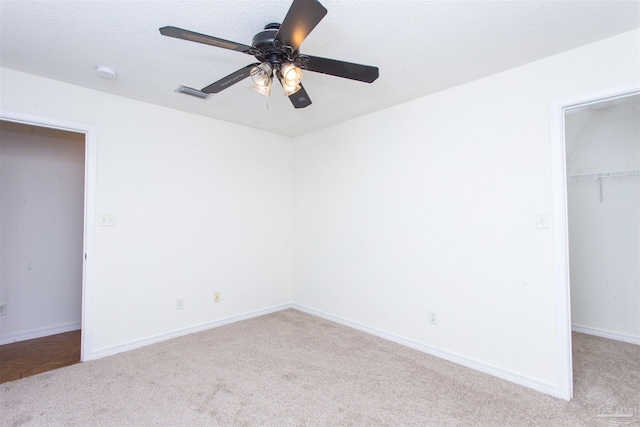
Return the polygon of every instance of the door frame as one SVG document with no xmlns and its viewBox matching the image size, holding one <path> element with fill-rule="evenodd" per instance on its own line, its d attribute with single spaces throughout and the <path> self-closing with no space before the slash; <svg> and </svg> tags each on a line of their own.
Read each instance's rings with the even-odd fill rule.
<svg viewBox="0 0 640 427">
<path fill-rule="evenodd" d="M 95 260 L 94 255 L 96 228 L 96 177 L 97 155 L 97 126 L 94 125 L 16 111 L 1 109 L 0 114 L 0 120 L 85 134 L 85 165 L 84 190 L 83 256 L 82 295 L 81 342 L 81 361 L 91 360 L 93 349 L 93 316 Z"/>
<path fill-rule="evenodd" d="M 569 248 L 567 196 L 566 155 L 564 132 L 565 127 L 564 116 L 567 110 L 640 93 L 640 82 L 633 82 L 609 88 L 584 93 L 570 97 L 552 101 L 550 106 L 551 134 L 552 202 L 553 257 L 556 306 L 556 348 L 558 395 L 561 399 L 569 400 L 573 399 L 573 377 L 571 331 Z"/>
</svg>

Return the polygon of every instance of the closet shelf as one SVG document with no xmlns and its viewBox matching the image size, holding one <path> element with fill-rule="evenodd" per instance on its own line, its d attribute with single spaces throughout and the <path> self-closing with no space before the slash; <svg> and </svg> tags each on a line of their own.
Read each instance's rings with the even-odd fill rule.
<svg viewBox="0 0 640 427">
<path fill-rule="evenodd" d="M 568 175 L 567 178 L 571 181 L 576 181 L 583 180 L 587 179 L 598 180 L 602 178 L 615 178 L 640 175 L 640 170 L 636 169 L 637 170 L 631 170 L 610 172 L 592 173 L 584 174 Z"/>
</svg>

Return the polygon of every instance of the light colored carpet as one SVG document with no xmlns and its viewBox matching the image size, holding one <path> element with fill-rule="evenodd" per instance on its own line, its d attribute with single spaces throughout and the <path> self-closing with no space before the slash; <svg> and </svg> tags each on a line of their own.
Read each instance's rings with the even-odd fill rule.
<svg viewBox="0 0 640 427">
<path fill-rule="evenodd" d="M 606 412 L 614 403 L 633 415 L 623 420 L 636 424 L 638 417 L 640 390 L 640 347 L 580 334 L 574 335 L 575 399 L 571 402 L 562 401 L 349 328 L 294 310 L 288 310 L 190 335 L 98 360 L 79 364 L 0 385 L 0 426 L 34 425 L 101 426 L 119 425 L 226 426 L 384 426 L 597 426 L 613 419 Z"/>
</svg>

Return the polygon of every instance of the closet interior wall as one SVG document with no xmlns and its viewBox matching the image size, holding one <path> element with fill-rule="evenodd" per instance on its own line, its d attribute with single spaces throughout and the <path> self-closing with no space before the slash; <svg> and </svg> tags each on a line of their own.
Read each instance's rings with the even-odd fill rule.
<svg viewBox="0 0 640 427">
<path fill-rule="evenodd" d="M 640 344 L 640 230 L 640 118 L 640 94 L 568 110 L 565 121 L 566 156 L 567 160 L 571 297 L 572 322 L 574 330 Z"/>
</svg>

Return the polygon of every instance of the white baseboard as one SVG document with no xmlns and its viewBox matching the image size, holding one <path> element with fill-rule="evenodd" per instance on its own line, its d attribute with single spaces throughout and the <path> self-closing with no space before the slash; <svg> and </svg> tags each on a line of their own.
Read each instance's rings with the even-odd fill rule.
<svg viewBox="0 0 640 427">
<path fill-rule="evenodd" d="M 301 305 L 292 303 L 272 307 L 197 325 L 141 339 L 118 345 L 96 350 L 85 360 L 93 360 L 142 347 L 174 338 L 257 317 L 292 308 L 310 314 L 396 343 L 455 363 L 555 397 L 561 398 L 557 386 L 534 379 L 450 352 L 355 322 Z"/>
<path fill-rule="evenodd" d="M 619 341 L 640 345 L 640 336 L 617 332 L 610 331 L 597 328 L 574 324 L 572 324 L 572 331 L 588 334 Z"/>
<path fill-rule="evenodd" d="M 556 385 L 544 382 L 531 378 L 497 367 L 465 357 L 461 355 L 443 350 L 430 345 L 418 342 L 374 328 L 304 306 L 292 303 L 291 307 L 297 310 L 370 334 L 425 353 L 493 376 L 552 396 L 558 398 L 562 398 Z"/>
<path fill-rule="evenodd" d="M 74 322 L 71 323 L 26 331 L 0 336 L 0 345 L 23 341 L 68 332 L 79 330 L 81 329 L 81 322 Z"/>
<path fill-rule="evenodd" d="M 292 308 L 292 304 L 284 304 L 217 320 L 196 325 L 164 333 L 114 346 L 104 348 L 95 350 L 87 357 L 83 360 L 93 360 L 142 347 L 175 338 L 194 333 L 257 317 Z"/>
</svg>

